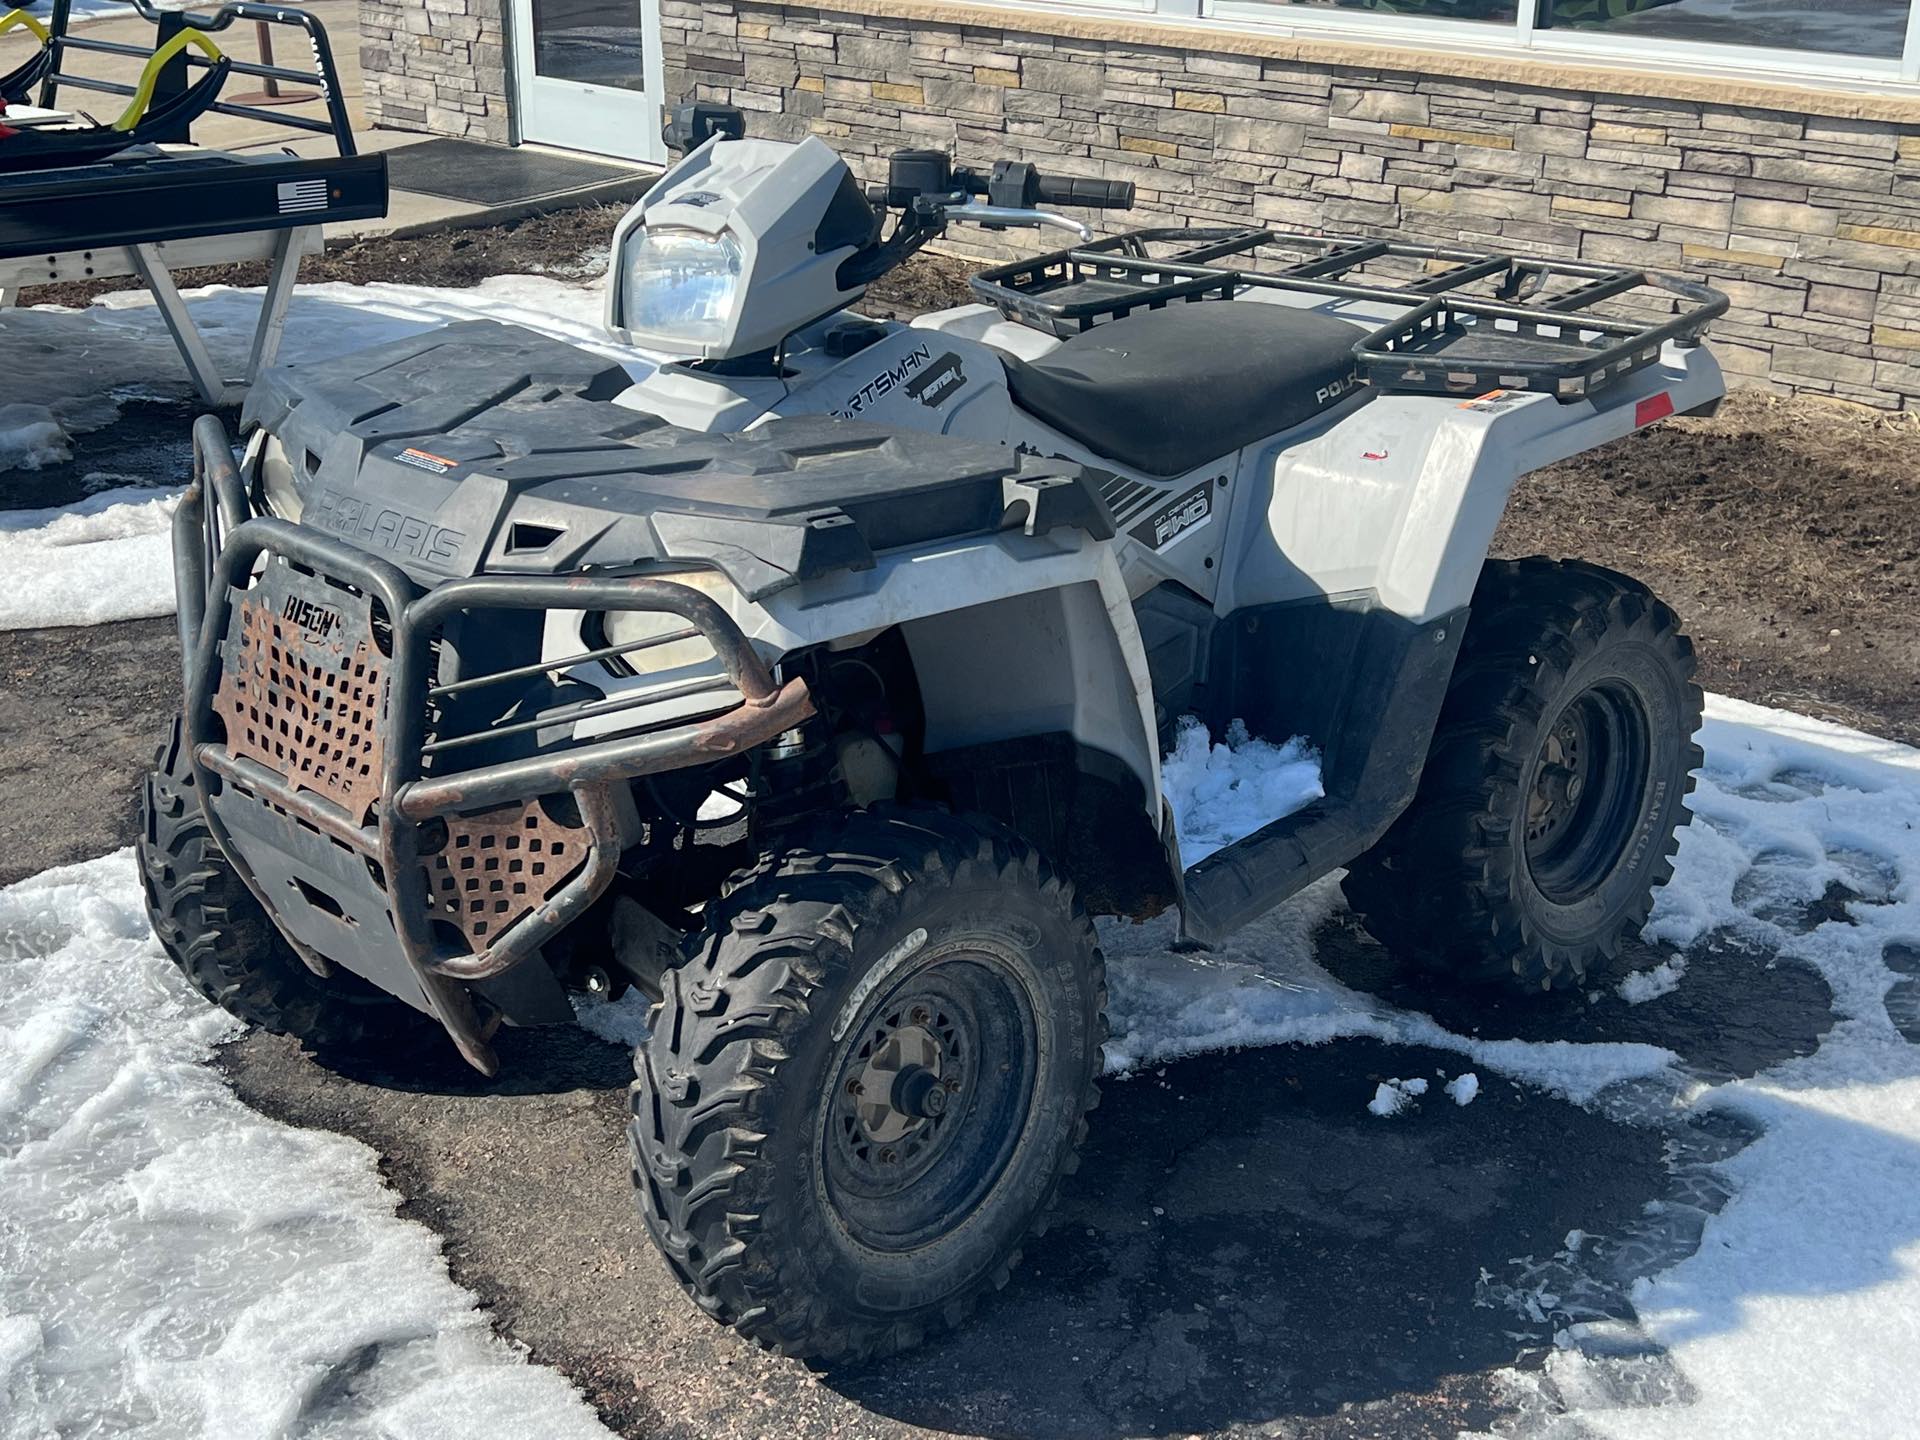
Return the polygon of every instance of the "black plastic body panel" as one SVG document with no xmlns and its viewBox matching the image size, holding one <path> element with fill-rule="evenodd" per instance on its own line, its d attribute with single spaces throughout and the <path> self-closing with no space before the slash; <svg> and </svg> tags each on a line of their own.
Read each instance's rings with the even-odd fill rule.
<svg viewBox="0 0 1920 1440">
<path fill-rule="evenodd" d="M 215 152 L 178 154 L 155 151 L 120 161 L 0 176 L 0 258 L 106 249 L 138 244 L 383 217 L 388 207 L 387 163 L 384 154 L 302 159 L 282 155 L 248 156 Z"/>
<path fill-rule="evenodd" d="M 1464 608 L 1422 625 L 1367 603 L 1317 601 L 1262 608 L 1234 615 L 1216 630 L 1212 682 L 1203 690 L 1202 713 L 1216 733 L 1237 717 L 1245 720 L 1253 735 L 1277 741 L 1306 735 L 1322 747 L 1323 798 L 1191 866 L 1184 875 L 1183 938 L 1210 945 L 1372 847 L 1414 798 L 1468 618 Z"/>
<path fill-rule="evenodd" d="M 881 551 L 1018 527 L 1032 534 L 1071 525 L 1103 539 L 1113 534 L 1109 513 L 1087 474 L 1073 462 L 1025 456 L 1007 447 L 818 416 L 783 417 L 733 435 L 696 433 L 611 401 L 631 384 L 620 364 L 559 341 L 492 321 L 471 321 L 311 365 L 269 370 L 248 398 L 243 425 L 262 425 L 281 439 L 296 466 L 305 506 L 301 522 L 382 554 L 423 584 L 479 572 L 546 574 L 664 559 L 716 565 L 749 599 L 833 570 L 867 568 Z M 512 545 L 516 529 L 551 535 L 537 550 Z"/>
<path fill-rule="evenodd" d="M 926 758 L 927 771 L 942 790 L 940 797 L 956 809 L 991 815 L 1031 841 L 1073 880 L 1081 901 L 1091 913 L 1146 919 L 1176 903 L 1177 887 L 1161 837 L 1148 820 L 1142 784 L 1131 768 L 1113 754 L 1077 743 L 1067 732 L 1053 732 L 940 752 Z"/>
</svg>

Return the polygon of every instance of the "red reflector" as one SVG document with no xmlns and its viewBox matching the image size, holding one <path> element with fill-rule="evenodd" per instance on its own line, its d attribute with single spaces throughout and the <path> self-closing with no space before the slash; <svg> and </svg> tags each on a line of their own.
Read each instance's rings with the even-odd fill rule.
<svg viewBox="0 0 1920 1440">
<path fill-rule="evenodd" d="M 1662 393 L 1639 401 L 1636 408 L 1635 426 L 1645 426 L 1673 415 L 1675 408 L 1669 392 Z"/>
</svg>

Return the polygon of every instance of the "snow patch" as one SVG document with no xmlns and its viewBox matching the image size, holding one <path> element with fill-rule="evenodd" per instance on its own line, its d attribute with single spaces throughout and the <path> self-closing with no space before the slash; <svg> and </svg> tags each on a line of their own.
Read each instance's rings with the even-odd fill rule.
<svg viewBox="0 0 1920 1440">
<path fill-rule="evenodd" d="M 1428 1088 L 1428 1082 L 1423 1078 L 1402 1079 L 1396 1078 L 1380 1083 L 1367 1107 L 1368 1111 L 1377 1117 L 1385 1118 L 1400 1113 L 1414 1098 L 1424 1095 Z"/>
<path fill-rule="evenodd" d="M 575 997 L 573 1001 L 576 1016 L 581 1026 L 602 1040 L 628 1048 L 636 1047 L 647 1039 L 650 1033 L 648 1019 L 651 1003 L 640 991 L 630 988 L 615 999 L 607 1000 L 590 996 Z"/>
<path fill-rule="evenodd" d="M 1479 1093 L 1480 1083 L 1477 1074 L 1473 1072 L 1465 1072 L 1445 1084 L 1444 1090 L 1457 1106 L 1463 1107 L 1472 1103 Z"/>
<path fill-rule="evenodd" d="M 147 292 L 128 290 L 100 296 L 83 309 L 46 305 L 6 310 L 3 325 L 13 363 L 9 371 L 8 405 L 0 409 L 0 469 L 62 462 L 68 437 L 113 423 L 123 398 L 188 399 L 195 394 L 164 323 Z M 502 276 L 465 288 L 333 282 L 298 286 L 290 303 L 279 359 L 282 364 L 311 362 L 400 338 L 454 321 L 490 318 L 576 343 L 627 363 L 637 376 L 652 369 L 651 360 L 615 345 L 600 324 L 603 291 L 597 282 L 544 276 Z M 220 373 L 236 376 L 244 371 L 263 291 L 211 285 L 182 292 Z M 9 460 L 6 436 L 21 432 L 21 452 L 34 460 Z M 6 416 L 16 411 L 20 417 L 10 428 Z"/>
<path fill-rule="evenodd" d="M 132 855 L 127 851 L 0 889 L 0 1283 L 0 1431 L 10 1436 L 93 1433 L 100 1427 L 155 1437 L 375 1434 L 409 1440 L 499 1433 L 583 1440 L 608 1434 L 567 1382 L 492 1335 L 472 1296 L 450 1282 L 437 1240 L 424 1226 L 398 1220 L 370 1149 L 332 1134 L 280 1127 L 238 1102 L 206 1060 L 238 1026 L 189 991 L 150 937 Z"/>
<path fill-rule="evenodd" d="M 1683 956 L 1673 956 L 1651 969 L 1630 973 L 1616 986 L 1616 993 L 1630 1005 L 1639 1005 L 1671 993 L 1677 990 L 1686 972 L 1687 962 Z"/>
<path fill-rule="evenodd" d="M 1188 867 L 1323 796 L 1319 754 L 1298 737 L 1278 746 L 1251 737 L 1243 721 L 1233 720 L 1222 743 L 1212 743 L 1206 724 L 1189 715 L 1177 721 L 1173 751 L 1162 763 L 1162 789 L 1175 814 L 1182 863 Z"/>
<path fill-rule="evenodd" d="M 63 463 L 70 458 L 69 434 L 46 405 L 15 403 L 0 406 L 0 472 L 16 469 L 36 470 L 48 465 Z"/>
<path fill-rule="evenodd" d="M 84 625 L 173 613 L 174 603 L 169 525 L 180 492 L 172 489 L 132 488 L 100 492 L 66 508 L 0 512 L 0 630 L 62 625 Z"/>
</svg>

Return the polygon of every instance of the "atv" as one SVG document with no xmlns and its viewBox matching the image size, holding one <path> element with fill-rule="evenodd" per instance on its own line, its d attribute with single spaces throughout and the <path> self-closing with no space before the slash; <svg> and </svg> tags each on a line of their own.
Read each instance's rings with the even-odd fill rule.
<svg viewBox="0 0 1920 1440">
<path fill-rule="evenodd" d="M 1501 979 L 1536 991 L 1595 978 L 1646 916 L 1684 823 L 1702 701 L 1675 614 L 1634 580 L 1586 564 L 1487 559 L 1496 523 L 1519 476 L 1723 398 L 1702 331 L 1727 302 L 1704 286 L 1591 263 L 1259 229 L 1150 228 L 1097 241 L 1061 208 L 1130 206 L 1132 186 L 906 150 L 867 186 L 824 143 L 745 139 L 738 111 L 698 104 L 669 127 L 685 154 L 618 226 L 606 306 L 631 363 L 478 320 L 264 376 L 247 399 L 239 459 L 217 417 L 196 422 L 194 474 L 174 526 L 186 703 L 147 786 L 139 856 L 156 933 L 190 983 L 232 1014 L 325 1051 L 406 1057 L 439 1025 L 474 1067 L 495 1073 L 497 1027 L 572 1023 L 577 999 L 636 990 L 654 1002 L 631 1093 L 631 1165 L 644 1223 L 698 1305 L 759 1343 L 827 1363 L 894 1351 L 957 1319 L 1015 1263 L 1074 1164 L 1101 1070 L 1106 982 L 1091 917 L 1178 912 L 1180 944 L 1204 948 L 1340 867 L 1354 912 L 1391 951 L 1441 985 Z M 1319 747 L 1325 797 L 1186 864 L 1159 770 L 1174 725 L 1184 716 Z M 868 284 L 958 223 L 1066 229 L 1075 244 L 980 273 L 974 303 L 899 325 L 853 313 Z"/>
</svg>

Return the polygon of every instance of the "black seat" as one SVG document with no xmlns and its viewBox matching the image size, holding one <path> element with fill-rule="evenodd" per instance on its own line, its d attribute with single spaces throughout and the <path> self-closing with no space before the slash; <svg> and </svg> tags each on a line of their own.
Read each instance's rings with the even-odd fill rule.
<svg viewBox="0 0 1920 1440">
<path fill-rule="evenodd" d="M 1013 399 L 1028 413 L 1107 459 L 1153 476 L 1174 476 L 1300 422 L 1349 393 L 1355 382 L 1351 350 L 1365 331 L 1333 316 L 1277 304 L 1239 301 L 1183 302 L 1111 321 L 1077 335 L 1035 361 L 1003 356 Z"/>
</svg>

